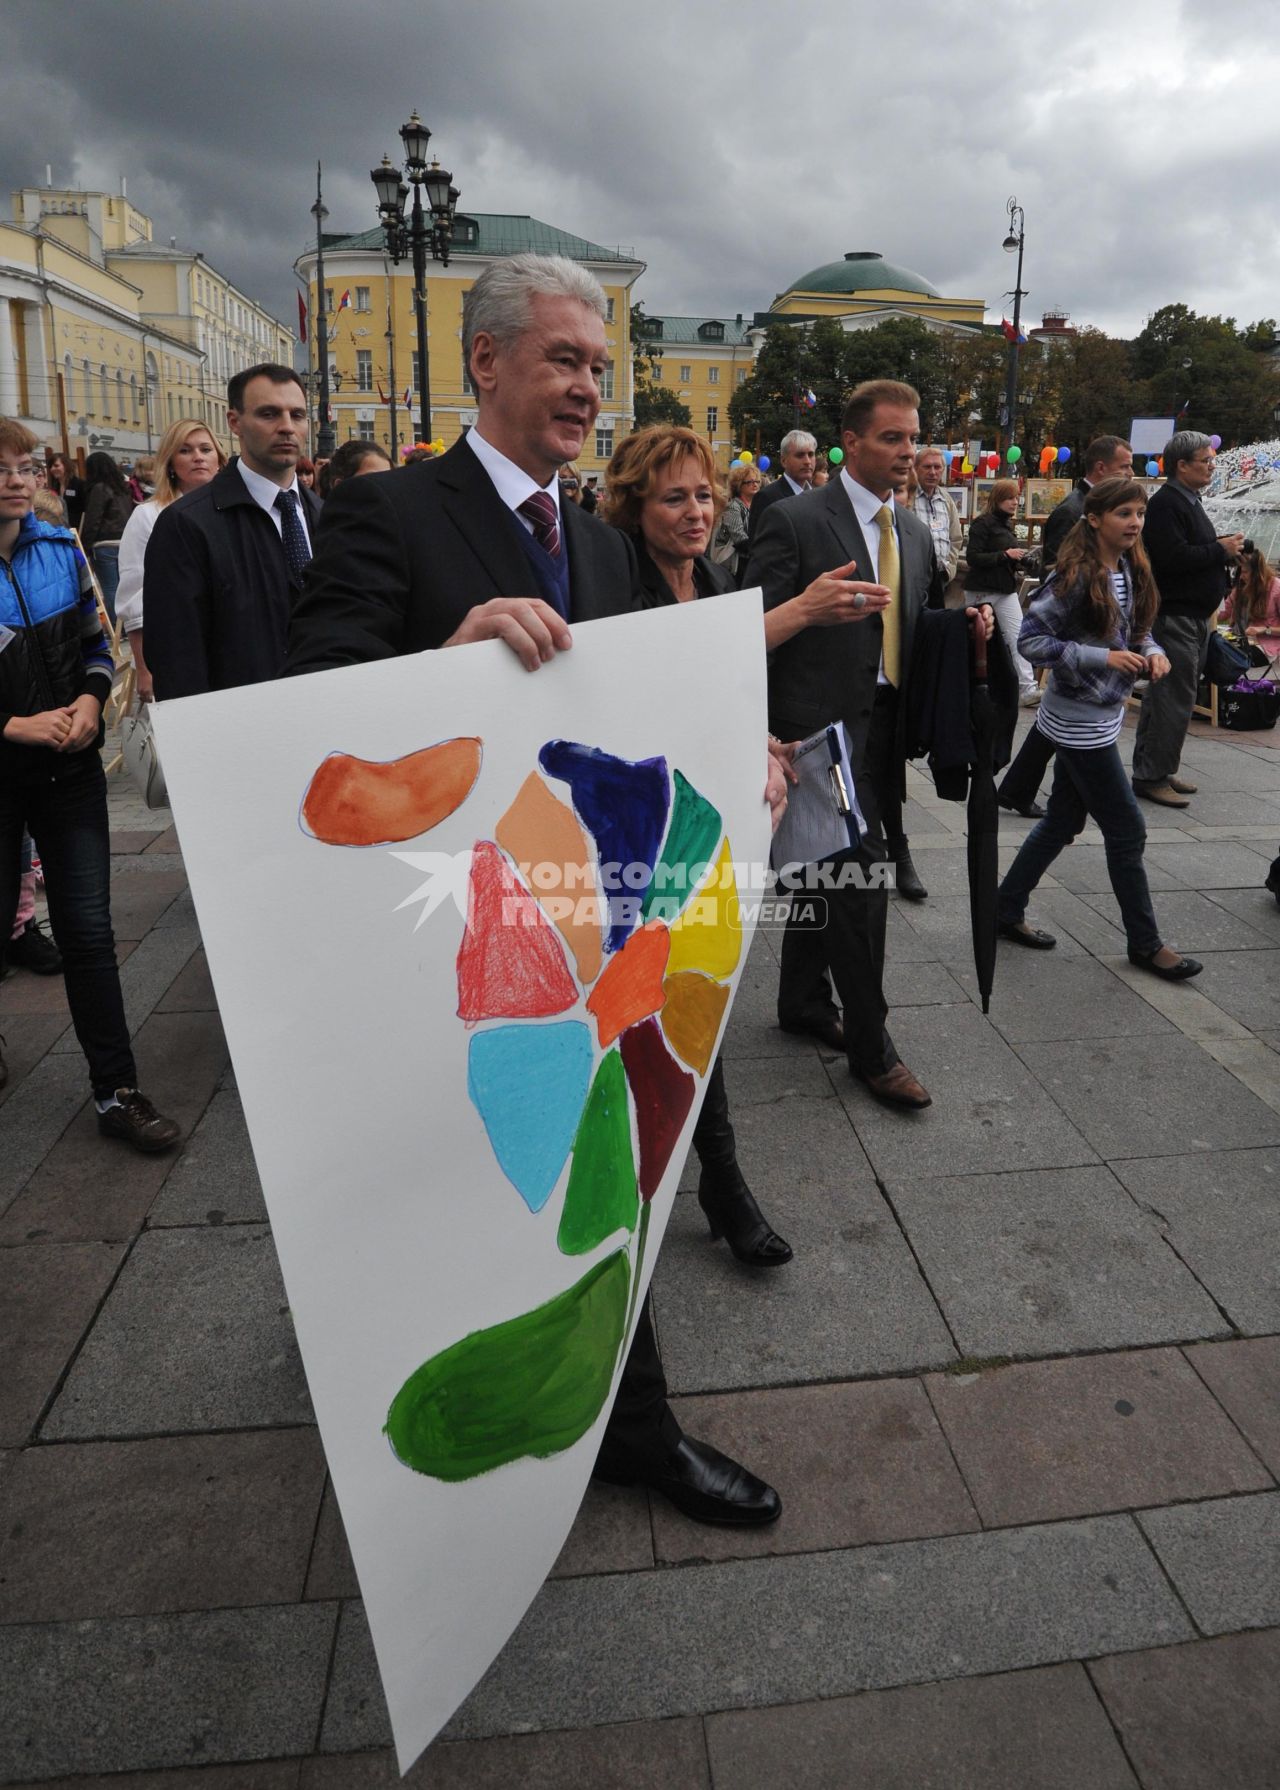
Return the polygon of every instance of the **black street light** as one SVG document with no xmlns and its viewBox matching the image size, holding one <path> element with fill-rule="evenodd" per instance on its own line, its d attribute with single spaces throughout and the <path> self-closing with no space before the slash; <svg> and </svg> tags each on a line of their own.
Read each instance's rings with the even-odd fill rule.
<svg viewBox="0 0 1280 1790">
<path fill-rule="evenodd" d="M 431 133 L 415 112 L 399 131 L 404 147 L 406 185 L 400 171 L 385 157 L 371 175 L 378 197 L 378 209 L 391 260 L 398 264 L 408 256 L 412 257 L 418 350 L 420 405 L 420 441 L 430 441 L 432 436 L 427 317 L 427 256 L 447 266 L 459 191 L 452 184 L 452 175 L 435 160 L 427 164 L 427 150 Z M 413 197 L 411 213 L 407 217 L 405 207 L 411 184 Z M 428 202 L 423 206 L 423 188 Z"/>
<path fill-rule="evenodd" d="M 317 199 L 311 210 L 316 220 L 317 262 L 317 307 L 315 324 L 318 360 L 318 401 L 319 415 L 315 438 L 315 454 L 320 457 L 331 457 L 335 449 L 335 434 L 330 420 L 329 387 L 328 332 L 323 260 L 323 223 L 328 214 L 322 202 L 321 187 L 321 165 L 317 163 Z"/>
<path fill-rule="evenodd" d="M 1005 404 L 1005 414 L 1009 435 L 1006 447 L 1012 445 L 1015 428 L 1019 349 L 1021 298 L 1026 295 L 1021 287 L 1025 234 L 1023 209 L 1012 196 L 1007 203 L 1009 229 L 1002 246 L 1006 252 L 1018 254 L 1014 292 L 1013 336 L 1010 345 Z"/>
</svg>

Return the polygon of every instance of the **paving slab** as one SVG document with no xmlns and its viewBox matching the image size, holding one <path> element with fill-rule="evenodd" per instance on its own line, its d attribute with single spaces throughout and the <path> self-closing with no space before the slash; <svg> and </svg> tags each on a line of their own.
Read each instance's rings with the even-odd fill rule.
<svg viewBox="0 0 1280 1790">
<path fill-rule="evenodd" d="M 179 866 L 167 867 L 162 874 L 150 874 L 129 868 L 112 875 L 110 890 L 111 921 L 114 935 L 121 940 L 141 940 L 186 887 L 186 877 Z"/>
<path fill-rule="evenodd" d="M 1272 1630 L 1129 1654 L 1092 1662 L 1087 1668 L 1145 1790 L 1276 1790 L 1280 1757 L 1280 1631 Z"/>
<path fill-rule="evenodd" d="M 1054 934 L 1058 942 L 1053 954 L 1056 962 L 1084 951 L 1097 958 L 1126 951 L 1126 942 L 1123 930 L 1110 922 L 1090 904 L 1090 898 L 1063 887 L 1046 888 L 1043 884 L 1035 892 L 1033 922 Z M 998 976 L 1005 963 L 1019 947 L 1014 946 L 1001 950 L 997 971 Z"/>
<path fill-rule="evenodd" d="M 295 1759 L 241 1764 L 229 1767 L 198 1767 L 152 1772 L 66 1777 L 38 1780 L 42 1790 L 298 1790 L 301 1762 Z"/>
<path fill-rule="evenodd" d="M 1157 915 L 1162 935 L 1174 944 L 1177 949 L 1198 956 L 1211 952 L 1267 950 L 1275 945 L 1262 930 L 1198 890 L 1163 892 L 1157 905 Z M 1109 890 L 1081 898 L 1124 937 L 1120 926 L 1118 902 Z"/>
<path fill-rule="evenodd" d="M 93 1102 L 87 1100 L 0 1222 L 0 1243 L 36 1236 L 70 1240 L 82 1238 L 130 1238 L 135 1234 L 162 1184 L 181 1159 L 180 1149 L 147 1156 L 116 1140 L 102 1139 Z M 226 1060 L 226 1046 L 217 1014 L 153 1014 L 134 1037 L 139 1083 L 160 1111 L 177 1121 L 185 1136 L 196 1123 L 212 1095 Z"/>
<path fill-rule="evenodd" d="M 299 1600 L 306 1575 L 326 1468 L 315 1429 L 302 1429 L 28 1448 L 0 1491 L 0 1622 L 53 1622 Z"/>
<path fill-rule="evenodd" d="M 965 1005 L 969 998 L 967 990 L 957 978 L 957 973 L 939 962 L 927 961 L 922 963 L 894 961 L 891 955 L 887 955 L 883 979 L 885 999 L 891 1011 L 903 1007 Z"/>
<path fill-rule="evenodd" d="M 171 1171 L 149 1214 L 148 1224 L 161 1227 L 266 1221 L 267 1212 L 239 1097 L 234 1091 L 216 1091 Z"/>
<path fill-rule="evenodd" d="M 176 828 L 171 823 L 154 838 L 144 850 L 147 854 L 167 854 L 180 852 L 180 846 Z"/>
<path fill-rule="evenodd" d="M 217 1004 L 205 954 L 202 948 L 194 952 L 157 1005 L 157 1012 L 193 1012 L 216 1011 Z"/>
<path fill-rule="evenodd" d="M 56 1388 L 115 1275 L 125 1250 L 118 1244 L 87 1242 L 71 1244 L 41 1243 L 0 1248 L 0 1445 L 22 1446 Z"/>
<path fill-rule="evenodd" d="M 1280 1478 L 1280 1336 L 1270 1336 L 1252 1340 L 1196 1345 L 1185 1350 L 1185 1356 L 1216 1397 L 1272 1474 Z"/>
<path fill-rule="evenodd" d="M 132 953 L 121 970 L 121 984 L 125 1003 L 126 1019 L 131 1033 L 136 1033 L 201 943 L 198 926 L 192 921 L 184 925 L 152 929 Z"/>
<path fill-rule="evenodd" d="M 1106 1161 L 1190 1154 L 1237 1147 L 1280 1143 L 1280 1113 L 1273 1111 L 1191 1040 L 1168 1032 L 1159 1036 L 1022 1044 L 1017 1054 L 1090 1144 Z"/>
<path fill-rule="evenodd" d="M 1259 1030 L 1280 1025 L 1280 949 L 1259 936 L 1264 949 L 1219 950 L 1205 951 L 1205 969 L 1200 979 L 1208 996 L 1250 1030 Z"/>
<path fill-rule="evenodd" d="M 880 1106 L 840 1063 L 831 1069 L 833 1084 L 878 1175 L 886 1181 L 904 1175 L 977 1173 L 985 1170 L 1046 1168 L 1097 1161 L 1093 1148 L 984 1017 L 973 1006 L 948 1009 L 944 1026 L 930 1009 L 902 1009 L 893 1016 L 892 1037 L 902 1059 L 932 1094 L 932 1107 L 912 1114 Z"/>
<path fill-rule="evenodd" d="M 1255 886 L 1229 890 L 1213 890 L 1209 897 L 1214 903 L 1264 934 L 1273 944 L 1280 939 L 1280 906 L 1271 892 L 1264 889 L 1260 882 Z"/>
<path fill-rule="evenodd" d="M 308 1600 L 335 1600 L 359 1597 L 359 1585 L 331 1480 L 326 1479 L 307 1575 L 305 1595 Z"/>
<path fill-rule="evenodd" d="M 313 1419 L 273 1243 L 265 1227 L 235 1227 L 147 1232 L 138 1240 L 43 1429 L 44 1439 L 68 1440 L 301 1424 Z"/>
<path fill-rule="evenodd" d="M 817 1551 L 977 1530 L 979 1519 L 918 1379 L 896 1379 L 676 1400 L 673 1407 L 685 1432 L 710 1442 L 779 1489 L 783 1502 L 783 1517 L 763 1530 L 697 1525 L 660 1497 L 652 1500 L 653 1537 L 658 1561 L 671 1563 Z"/>
<path fill-rule="evenodd" d="M 796 1259 L 780 1269 L 760 1270 L 737 1264 L 723 1242 L 712 1244 L 705 1219 L 693 1195 L 677 1198 L 652 1283 L 660 1347 L 672 1392 L 687 1393 L 904 1371 L 920 1365 L 939 1366 L 954 1358 L 952 1340 L 859 1151 L 839 1102 L 812 1100 L 740 1108 L 735 1115 L 739 1160 L 770 1222 L 791 1243 Z"/>
<path fill-rule="evenodd" d="M 1207 1634 L 1280 1625 L 1280 1491 L 1141 1512 L 1138 1520 L 1199 1628 Z"/>
<path fill-rule="evenodd" d="M 1020 1364 L 967 1375 L 932 1375 L 926 1380 L 927 1392 L 985 1526 L 1013 1525 L 1272 1488 L 1274 1481 L 1179 1351 L 1165 1348 Z"/>
<path fill-rule="evenodd" d="M 124 856 L 142 853 L 165 828 L 119 827 L 113 825 L 110 832 L 110 851 L 112 856 Z M 116 804 L 111 803 L 113 817 L 116 812 Z"/>
<path fill-rule="evenodd" d="M 996 985 L 992 996 L 990 1018 L 997 1031 L 1010 1043 L 1071 1040 L 1102 1034 L 1114 1038 L 1173 1032 L 1174 1025 L 1132 991 L 1119 986 L 1107 968 L 1090 957 L 1060 956 L 1058 949 L 1045 953 L 1007 944 L 1000 949 Z M 955 974 L 972 999 L 978 999 L 977 977 L 971 966 Z"/>
<path fill-rule="evenodd" d="M 1069 846 L 1054 863 L 1052 873 L 1056 881 L 1063 887 L 1081 895 L 1110 889 L 1111 881 L 1103 844 L 1082 843 Z M 1145 854 L 1145 866 L 1149 887 L 1153 892 L 1201 886 L 1198 860 L 1185 862 L 1181 873 L 1155 859 L 1153 846 L 1148 842 Z M 1211 848 L 1167 846 L 1159 849 L 1176 854 L 1182 850 L 1203 851 Z M 1031 916 L 1033 920 L 1036 896 L 1032 896 Z"/>
<path fill-rule="evenodd" d="M 0 1215 L 8 1210 L 91 1093 L 85 1062 L 77 1047 L 76 1056 L 49 1054 L 28 1070 L 23 1080 L 15 1085 L 3 1108 L 4 1149 L 0 1154 Z"/>
<path fill-rule="evenodd" d="M 1212 842 L 1188 842 L 1180 845 L 1148 844 L 1145 855 L 1149 881 L 1153 889 L 1158 885 L 1152 878 L 1152 869 L 1170 878 L 1174 886 L 1197 889 L 1257 888 L 1264 881 L 1272 853 L 1241 841 L 1216 840 Z M 1265 767 L 1259 767 L 1258 778 L 1265 778 Z"/>
<path fill-rule="evenodd" d="M 1262 1150 L 1218 1150 L 1189 1156 L 1117 1163 L 1114 1171 L 1132 1195 L 1160 1226 L 1172 1246 L 1240 1330 L 1251 1335 L 1280 1330 L 1280 1149 Z"/>
<path fill-rule="evenodd" d="M 1116 979 L 1140 999 L 1162 1014 L 1185 1036 L 1203 1044 L 1212 1051 L 1211 1040 L 1250 1040 L 1248 1030 L 1212 1000 L 1199 986 L 1201 979 L 1179 982 L 1167 982 L 1129 962 L 1126 955 L 1102 957 L 1101 961 Z"/>
<path fill-rule="evenodd" d="M 832 1086 L 817 1051 L 809 1049 L 800 1054 L 783 1058 L 747 1058 L 725 1063 L 725 1080 L 732 1119 L 739 1108 L 750 1105 L 763 1106 L 774 1105 L 784 1101 L 830 1100 L 834 1098 Z"/>
<path fill-rule="evenodd" d="M 0 1728 L 0 1781 L 94 1772 L 103 1773 L 267 1759 L 310 1752 L 317 1732 L 336 1611 L 331 1604 L 291 1606 L 0 1628 L 0 1682 L 6 1686 L 6 1721 Z"/>
<path fill-rule="evenodd" d="M 591 1790 L 710 1790 L 711 1784 L 702 1722 L 694 1717 L 664 1721 L 601 1726 L 572 1732 L 536 1734 L 469 1742 L 436 1742 L 402 1780 L 391 1751 L 304 1760 L 299 1790 L 423 1790 L 559 1790 L 589 1786 Z"/>
<path fill-rule="evenodd" d="M 726 1064 L 740 1058 L 763 1057 L 783 1057 L 802 1061 L 813 1057 L 816 1049 L 812 1040 L 783 1032 L 777 1023 L 778 964 L 771 951 L 760 942 L 755 942 L 738 985 L 730 1018 L 720 1049 Z"/>
<path fill-rule="evenodd" d="M 7 1014 L 0 1023 L 3 1029 L 3 1057 L 8 1070 L 8 1081 L 0 1091 L 0 1108 L 9 1101 L 26 1075 L 39 1063 L 64 1029 L 67 1022 L 61 1015 Z"/>
<path fill-rule="evenodd" d="M 1084 1167 L 1027 1173 L 895 1180 L 886 1188 L 920 1264 L 964 1354 L 979 1357 L 1056 1354 L 1198 1339 L 1224 1333 L 1225 1324 L 1215 1304 L 1105 1167 Z"/>
<path fill-rule="evenodd" d="M 950 895 L 930 896 L 928 901 L 909 908 L 904 915 L 905 922 L 934 959 L 940 961 L 957 977 L 972 968 L 973 954 L 970 901 L 967 892 Z M 1057 955 L 1080 956 L 1085 954 L 1085 947 L 1065 936 L 1060 938 Z M 892 944 L 886 943 L 886 964 L 892 959 Z"/>
<path fill-rule="evenodd" d="M 654 1564 L 654 1547 L 648 1497 L 642 1490 L 590 1482 L 574 1525 L 549 1576 L 559 1578 L 650 1569 Z"/>
<path fill-rule="evenodd" d="M 1275 1050 L 1264 1033 L 1254 1037 L 1205 1039 L 1201 1041 L 1205 1050 L 1244 1086 L 1275 1111 L 1280 1112 L 1280 1065 L 1276 1061 Z"/>
<path fill-rule="evenodd" d="M 185 888 L 161 915 L 155 924 L 162 929 L 179 925 L 194 924 L 196 919 L 194 902 L 189 888 Z M 156 863 L 163 863 L 164 859 L 159 859 Z"/>
<path fill-rule="evenodd" d="M 785 1783 L 819 1790 L 1055 1790 L 1137 1790 L 1137 1783 L 1082 1667 L 1074 1664 L 883 1691 L 823 1702 L 710 1715 L 705 1723 L 714 1784 L 737 1790 L 776 1790 Z"/>
</svg>

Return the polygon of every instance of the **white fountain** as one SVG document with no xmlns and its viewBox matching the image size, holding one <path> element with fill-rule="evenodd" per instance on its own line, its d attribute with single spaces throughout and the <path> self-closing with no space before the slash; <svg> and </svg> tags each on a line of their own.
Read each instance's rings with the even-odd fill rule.
<svg viewBox="0 0 1280 1790">
<path fill-rule="evenodd" d="M 1253 541 L 1275 566 L 1280 562 L 1280 440 L 1274 439 L 1218 452 L 1214 478 L 1203 504 L 1215 526 L 1222 532 L 1240 532 Z"/>
</svg>

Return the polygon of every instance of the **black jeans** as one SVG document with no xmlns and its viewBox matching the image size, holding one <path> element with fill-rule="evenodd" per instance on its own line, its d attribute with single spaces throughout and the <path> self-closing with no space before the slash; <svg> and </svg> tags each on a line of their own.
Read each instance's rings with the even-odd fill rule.
<svg viewBox="0 0 1280 1790">
<path fill-rule="evenodd" d="M 105 779 L 98 751 L 93 747 L 61 758 L 51 752 L 39 755 L 45 762 L 29 771 L 0 771 L 0 940 L 9 940 L 17 906 L 23 829 L 29 830 L 43 864 L 52 932 L 63 960 L 67 998 L 75 1031 L 87 1059 L 95 1097 L 107 1098 L 119 1088 L 137 1085 L 116 960 L 109 905 L 110 851 Z"/>
<path fill-rule="evenodd" d="M 998 892 L 998 919 L 1015 924 L 1024 920 L 1029 896 L 1063 849 L 1075 839 L 1091 814 L 1103 833 L 1110 882 L 1120 907 L 1129 950 L 1146 956 L 1158 951 L 1162 943 L 1154 914 L 1143 860 L 1146 826 L 1116 745 L 1084 749 L 1057 746 L 1054 781 L 1045 814 L 1026 837 Z"/>
<path fill-rule="evenodd" d="M 1046 772 L 1055 752 L 1054 743 L 1034 725 L 1029 730 L 1020 749 L 1006 773 L 998 791 L 1001 800 L 1014 807 L 1024 807 L 1035 801 Z"/>
</svg>

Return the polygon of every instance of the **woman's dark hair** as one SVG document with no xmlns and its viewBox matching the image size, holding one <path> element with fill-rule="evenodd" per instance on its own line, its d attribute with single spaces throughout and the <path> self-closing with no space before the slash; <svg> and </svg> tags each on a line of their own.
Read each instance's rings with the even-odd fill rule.
<svg viewBox="0 0 1280 1790">
<path fill-rule="evenodd" d="M 127 485 L 124 475 L 116 461 L 108 453 L 97 451 L 87 457 L 85 478 L 87 487 L 91 488 L 98 484 L 104 484 L 113 492 L 122 495 L 127 495 Z"/>
<path fill-rule="evenodd" d="M 1122 624 L 1108 568 L 1103 562 L 1098 547 L 1098 532 L 1090 521 L 1132 502 L 1146 508 L 1146 489 L 1140 481 L 1115 476 L 1092 486 L 1085 497 L 1083 518 L 1070 530 L 1059 551 L 1053 576 L 1055 585 L 1063 591 L 1077 590 L 1083 601 L 1082 622 L 1086 633 L 1099 641 L 1109 640 Z M 1159 605 L 1159 595 L 1141 537 L 1126 553 L 1134 596 L 1129 638 L 1142 640 L 1148 634 Z"/>
<path fill-rule="evenodd" d="M 374 442 L 362 439 L 352 439 L 340 445 L 318 475 L 317 483 L 319 494 L 322 498 L 328 497 L 336 486 L 347 478 L 358 474 L 366 459 L 377 458 L 390 469 L 391 463 L 387 451 Z"/>
<path fill-rule="evenodd" d="M 1235 586 L 1235 628 L 1242 630 L 1248 626 L 1256 626 L 1265 624 L 1270 589 L 1277 575 L 1264 553 L 1247 542 L 1239 557 L 1239 569 Z"/>
</svg>

